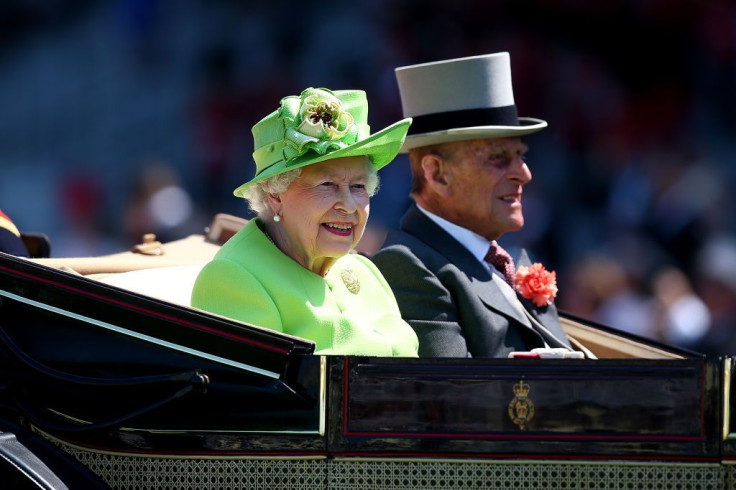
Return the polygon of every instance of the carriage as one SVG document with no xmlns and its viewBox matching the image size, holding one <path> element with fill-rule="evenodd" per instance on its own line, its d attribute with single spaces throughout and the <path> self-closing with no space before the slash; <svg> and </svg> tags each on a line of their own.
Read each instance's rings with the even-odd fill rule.
<svg viewBox="0 0 736 490">
<path fill-rule="evenodd" d="M 197 272 L 243 223 L 241 219 L 219 214 L 205 233 L 161 245 L 151 236 L 132 251 L 98 258 L 19 258 L 0 253 L 0 480 L 13 488 L 108 488 L 131 489 L 186 488 L 342 488 L 662 488 L 700 489 L 733 488 L 736 484 L 736 421 L 731 409 L 733 358 L 715 358 L 657 343 L 563 313 L 560 318 L 567 333 L 593 352 L 599 359 L 420 359 L 314 355 L 314 343 L 188 307 L 188 295 Z"/>
</svg>

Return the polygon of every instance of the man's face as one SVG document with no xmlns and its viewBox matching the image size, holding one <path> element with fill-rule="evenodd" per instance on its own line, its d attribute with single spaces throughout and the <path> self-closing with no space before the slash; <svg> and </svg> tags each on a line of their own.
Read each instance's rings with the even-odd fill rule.
<svg viewBox="0 0 736 490">
<path fill-rule="evenodd" d="M 440 152 L 448 163 L 447 167 L 448 191 L 449 198 L 445 201 L 445 215 L 449 220 L 493 241 L 505 233 L 519 230 L 524 224 L 522 209 L 522 187 L 532 179 L 531 173 L 523 158 L 527 148 L 518 137 L 473 140 L 446 144 Z"/>
</svg>

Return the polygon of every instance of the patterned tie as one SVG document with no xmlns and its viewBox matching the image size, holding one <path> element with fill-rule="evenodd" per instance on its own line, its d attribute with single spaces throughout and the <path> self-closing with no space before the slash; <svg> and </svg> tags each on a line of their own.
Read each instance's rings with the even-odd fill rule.
<svg viewBox="0 0 736 490">
<path fill-rule="evenodd" d="M 513 260 L 509 254 L 499 245 L 494 240 L 490 245 L 489 249 L 485 257 L 486 262 L 502 273 L 507 283 L 514 288 L 515 266 Z"/>
</svg>

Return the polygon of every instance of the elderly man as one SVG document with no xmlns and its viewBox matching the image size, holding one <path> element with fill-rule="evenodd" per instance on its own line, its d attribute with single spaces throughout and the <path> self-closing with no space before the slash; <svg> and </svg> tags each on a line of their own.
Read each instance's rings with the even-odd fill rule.
<svg viewBox="0 0 736 490">
<path fill-rule="evenodd" d="M 561 327 L 553 301 L 556 291 L 555 276 L 540 264 L 531 265 L 524 252 L 517 267 L 496 241 L 505 233 L 519 230 L 523 225 L 522 190 L 533 176 L 524 159 L 526 148 L 519 136 L 539 131 L 547 125 L 542 119 L 518 118 L 512 90 L 509 53 L 492 54 L 396 68 L 404 115 L 414 120 L 403 148 L 409 155 L 413 178 L 412 198 L 415 202 L 402 218 L 399 230 L 390 234 L 384 247 L 372 258 L 394 290 L 403 317 L 415 330 L 419 338 L 419 355 L 427 357 L 508 357 L 510 353 L 544 347 L 570 349 L 570 344 Z"/>
</svg>

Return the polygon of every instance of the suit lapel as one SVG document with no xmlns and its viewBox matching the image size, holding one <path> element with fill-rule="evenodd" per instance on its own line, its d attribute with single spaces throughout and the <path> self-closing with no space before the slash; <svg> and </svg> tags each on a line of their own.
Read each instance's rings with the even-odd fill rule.
<svg viewBox="0 0 736 490">
<path fill-rule="evenodd" d="M 526 327 L 532 329 L 531 323 L 522 310 L 513 305 L 507 296 L 502 290 L 501 281 L 504 281 L 501 277 L 494 274 L 490 274 L 490 279 L 484 283 L 474 283 L 474 289 L 487 307 L 515 320 Z"/>
<path fill-rule="evenodd" d="M 444 256 L 468 276 L 472 289 L 488 308 L 506 317 L 538 335 L 544 337 L 532 324 L 526 313 L 513 306 L 502 290 L 499 284 L 503 280 L 500 276 L 493 274 L 482 264 L 458 241 L 430 219 L 416 207 L 413 203 L 401 219 L 400 228 L 423 242 Z M 569 343 L 557 319 L 557 312 L 554 304 L 541 308 L 536 307 L 533 303 L 514 292 L 521 304 L 532 317 L 540 323 L 556 338 L 567 346 Z M 523 249 L 516 264 L 527 266 L 532 265 L 527 253 Z"/>
<path fill-rule="evenodd" d="M 417 238 L 444 256 L 466 274 L 470 280 L 473 290 L 488 308 L 493 310 L 516 321 L 525 327 L 533 330 L 529 319 L 512 305 L 498 285 L 502 279 L 498 276 L 492 273 L 482 264 L 458 241 L 430 219 L 416 207 L 413 203 L 401 221 L 401 229 Z"/>
</svg>

